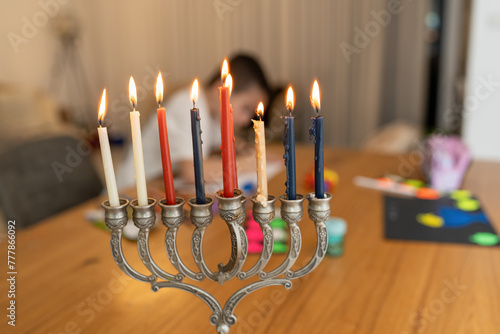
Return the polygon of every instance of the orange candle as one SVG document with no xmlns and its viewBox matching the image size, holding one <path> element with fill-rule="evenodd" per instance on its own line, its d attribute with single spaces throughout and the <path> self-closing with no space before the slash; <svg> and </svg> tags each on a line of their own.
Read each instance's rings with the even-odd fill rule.
<svg viewBox="0 0 500 334">
<path fill-rule="evenodd" d="M 159 108 L 157 110 L 157 114 L 159 130 L 159 137 L 160 143 L 163 172 L 164 183 L 166 199 L 166 203 L 169 205 L 173 205 L 176 204 L 175 190 L 174 188 L 173 175 L 171 161 L 169 147 L 167 127 L 166 118 L 166 112 L 165 108 L 162 108 L 161 105 L 163 97 L 163 84 L 162 77 L 160 72 L 157 78 L 156 89 L 156 96 Z"/>
<path fill-rule="evenodd" d="M 232 79 L 229 73 L 227 60 L 224 60 L 221 73 L 221 78 L 224 83 L 222 87 L 219 87 L 220 91 L 221 115 L 221 142 L 222 156 L 223 178 L 223 197 L 234 197 L 234 190 L 236 186 L 235 181 L 236 178 L 235 173 L 236 168 L 235 163 L 234 138 L 234 131 L 230 104 L 229 101 L 232 85 Z"/>
</svg>

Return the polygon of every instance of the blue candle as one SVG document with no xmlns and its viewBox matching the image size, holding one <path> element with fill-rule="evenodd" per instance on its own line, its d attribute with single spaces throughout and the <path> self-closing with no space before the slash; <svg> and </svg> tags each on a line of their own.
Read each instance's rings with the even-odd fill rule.
<svg viewBox="0 0 500 334">
<path fill-rule="evenodd" d="M 324 166 L 323 121 L 323 116 L 320 115 L 320 101 L 319 86 L 316 80 L 313 85 L 311 97 L 311 101 L 312 105 L 316 112 L 316 116 L 312 118 L 312 126 L 310 129 L 310 139 L 314 138 L 315 148 L 315 165 L 314 169 L 315 185 L 315 194 L 316 198 L 324 198 Z"/>
<path fill-rule="evenodd" d="M 294 99 L 293 90 L 291 86 L 288 89 L 286 103 L 288 114 L 288 116 L 284 116 L 285 120 L 284 136 L 283 141 L 284 145 L 285 153 L 283 157 L 285 162 L 286 170 L 286 194 L 288 200 L 296 200 L 296 176 L 295 153 L 295 145 L 294 122 L 294 118 L 292 115 L 294 103 Z"/>
<path fill-rule="evenodd" d="M 191 110 L 191 127 L 192 137 L 193 153 L 194 175 L 195 179 L 196 201 L 197 204 L 206 204 L 205 189 L 205 185 L 203 163 L 202 143 L 201 138 L 201 132 L 199 109 L 195 107 L 195 102 L 197 98 L 198 94 L 198 80 L 196 79 L 193 83 L 191 95 L 191 99 L 193 103 L 193 107 Z"/>
<path fill-rule="evenodd" d="M 310 129 L 310 137 L 312 140 L 314 136 L 315 150 L 315 165 L 314 169 L 315 185 L 315 194 L 316 198 L 324 198 L 324 165 L 323 142 L 323 116 L 312 117 L 312 126 Z"/>
</svg>

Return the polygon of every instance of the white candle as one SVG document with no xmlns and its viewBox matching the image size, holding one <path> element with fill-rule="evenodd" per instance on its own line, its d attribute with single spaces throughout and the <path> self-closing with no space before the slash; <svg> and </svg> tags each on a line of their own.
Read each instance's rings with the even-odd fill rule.
<svg viewBox="0 0 500 334">
<path fill-rule="evenodd" d="M 137 193 L 138 202 L 139 206 L 144 206 L 148 205 L 148 200 L 146 182 L 143 153 L 140 120 L 140 113 L 135 109 L 137 98 L 135 83 L 131 76 L 129 84 L 129 91 L 130 101 L 134 109 L 130 114 L 131 127 L 134 162 Z"/>
<path fill-rule="evenodd" d="M 108 195 L 109 203 L 110 207 L 116 207 L 120 205 L 113 164 L 111 152 L 109 142 L 108 135 L 106 127 L 102 127 L 102 123 L 106 112 L 106 89 L 104 89 L 100 104 L 98 117 L 99 121 L 98 133 L 100 145 L 105 178 Z"/>
<path fill-rule="evenodd" d="M 260 120 L 253 120 L 253 126 L 255 133 L 256 154 L 257 168 L 257 200 L 265 207 L 267 206 L 268 194 L 267 173 L 266 162 L 265 133 L 264 123 L 261 119 L 263 115 L 264 109 L 263 104 L 264 103 L 260 102 L 257 109 L 257 115 L 259 116 Z"/>
</svg>

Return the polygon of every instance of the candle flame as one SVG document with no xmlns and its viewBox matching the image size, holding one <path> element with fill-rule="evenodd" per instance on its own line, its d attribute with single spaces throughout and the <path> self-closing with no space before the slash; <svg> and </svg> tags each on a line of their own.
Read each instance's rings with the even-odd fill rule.
<svg viewBox="0 0 500 334">
<path fill-rule="evenodd" d="M 320 108 L 320 93 L 319 86 L 317 80 L 315 80 L 312 88 L 311 99 L 311 103 L 314 109 L 318 112 Z"/>
<path fill-rule="evenodd" d="M 104 118 L 106 114 L 106 106 L 107 102 L 106 97 L 106 89 L 104 88 L 100 102 L 98 114 L 98 122 L 100 126 L 102 126 Z"/>
<path fill-rule="evenodd" d="M 163 81 L 162 77 L 161 72 L 159 72 L 156 83 L 156 97 L 158 105 L 161 105 L 161 103 L 163 99 L 163 90 L 164 92 L 163 85 Z"/>
<path fill-rule="evenodd" d="M 293 110 L 295 101 L 294 94 L 292 86 L 289 86 L 287 93 L 286 100 L 286 107 L 290 112 Z"/>
<path fill-rule="evenodd" d="M 233 86 L 233 80 L 231 74 L 228 74 L 226 79 L 224 83 L 224 87 L 229 87 L 229 94 L 231 94 Z"/>
<path fill-rule="evenodd" d="M 199 86 L 198 79 L 195 79 L 192 85 L 191 96 L 191 100 L 193 104 L 193 107 L 196 102 L 198 98 L 199 88 Z"/>
<path fill-rule="evenodd" d="M 264 114 L 264 107 L 263 102 L 259 102 L 259 103 L 256 111 L 257 117 L 258 115 L 261 120 Z"/>
<path fill-rule="evenodd" d="M 225 82 L 227 75 L 228 77 L 229 72 L 229 68 L 227 59 L 224 59 L 221 70 L 221 78 L 222 82 Z"/>
<path fill-rule="evenodd" d="M 132 76 L 130 77 L 129 86 L 129 98 L 130 102 L 135 110 L 135 109 L 137 102 L 137 95 L 135 82 Z"/>
</svg>

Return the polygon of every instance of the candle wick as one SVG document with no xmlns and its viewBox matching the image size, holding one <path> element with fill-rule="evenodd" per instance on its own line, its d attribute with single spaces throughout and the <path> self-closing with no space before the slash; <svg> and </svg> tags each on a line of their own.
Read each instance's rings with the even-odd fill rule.
<svg viewBox="0 0 500 334">
<path fill-rule="evenodd" d="M 315 108 L 316 114 L 318 117 L 320 112 L 319 108 Z"/>
<path fill-rule="evenodd" d="M 259 114 L 259 121 L 262 121 L 262 115 Z"/>
<path fill-rule="evenodd" d="M 196 109 L 195 105 L 195 101 L 193 99 L 193 109 Z"/>
</svg>

